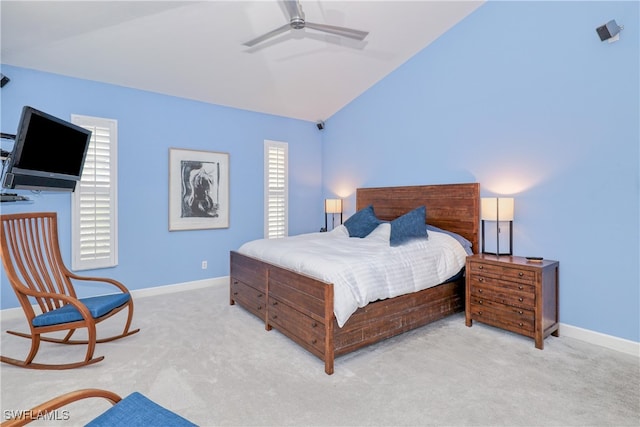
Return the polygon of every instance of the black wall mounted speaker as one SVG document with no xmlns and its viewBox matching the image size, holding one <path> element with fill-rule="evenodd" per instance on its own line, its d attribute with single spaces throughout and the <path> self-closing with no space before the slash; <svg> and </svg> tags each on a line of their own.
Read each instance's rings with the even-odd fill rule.
<svg viewBox="0 0 640 427">
<path fill-rule="evenodd" d="M 609 40 L 610 39 L 618 34 L 623 27 L 618 26 L 614 19 L 610 21 L 603 25 L 596 28 L 596 31 L 601 41 Z"/>
</svg>

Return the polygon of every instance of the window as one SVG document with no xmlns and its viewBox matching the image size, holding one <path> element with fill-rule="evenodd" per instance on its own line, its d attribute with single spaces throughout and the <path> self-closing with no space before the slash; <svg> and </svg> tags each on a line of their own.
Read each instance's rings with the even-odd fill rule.
<svg viewBox="0 0 640 427">
<path fill-rule="evenodd" d="M 82 270 L 117 266 L 117 247 L 117 120 L 72 115 L 71 122 L 92 131 L 92 135 L 81 178 L 72 194 L 72 269 Z"/>
<path fill-rule="evenodd" d="M 266 140 L 264 144 L 265 178 L 265 223 L 264 234 L 265 238 L 280 238 L 288 235 L 288 217 L 287 213 L 288 207 L 288 144 L 283 142 L 270 141 Z"/>
</svg>

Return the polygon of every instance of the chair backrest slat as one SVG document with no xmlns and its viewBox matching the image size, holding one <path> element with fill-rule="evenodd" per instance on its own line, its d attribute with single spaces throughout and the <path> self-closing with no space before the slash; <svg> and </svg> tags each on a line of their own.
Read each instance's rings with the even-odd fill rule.
<svg viewBox="0 0 640 427">
<path fill-rule="evenodd" d="M 48 230 L 50 227 L 50 219 L 46 217 L 19 221 L 20 227 L 17 229 L 20 233 L 21 241 L 23 242 L 22 263 L 23 267 L 28 267 L 28 271 L 21 269 L 25 278 L 25 282 L 29 284 L 31 289 L 37 290 L 41 292 L 56 293 L 66 293 L 57 288 L 56 283 L 55 276 L 49 267 L 51 258 L 46 256 L 49 251 Z M 38 302 L 46 304 L 48 311 L 60 307 L 59 300 L 53 300 L 50 298 L 37 298 Z"/>
<path fill-rule="evenodd" d="M 3 264 L 8 278 L 22 306 L 30 305 L 32 300 L 24 294 L 24 287 L 34 292 L 68 295 L 75 298 L 76 296 L 61 257 L 58 241 L 57 228 L 57 215 L 53 213 L 25 213 L 17 214 L 0 215 L 1 229 L 1 239 L 0 245 Z M 34 298 L 43 313 L 61 307 L 65 302 L 56 297 L 40 297 Z"/>
</svg>

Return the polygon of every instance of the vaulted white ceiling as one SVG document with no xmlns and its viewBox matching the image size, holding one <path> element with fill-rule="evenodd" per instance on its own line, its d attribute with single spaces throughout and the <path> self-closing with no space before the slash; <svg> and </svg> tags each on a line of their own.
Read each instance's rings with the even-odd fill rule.
<svg viewBox="0 0 640 427">
<path fill-rule="evenodd" d="M 238 108 L 311 121 L 325 120 L 421 50 L 481 5 L 484 1 L 391 1 L 329 1 L 301 0 L 307 21 L 353 28 L 370 32 L 365 40 L 360 42 L 318 32 L 308 28 L 288 31 L 255 47 L 247 48 L 242 43 L 287 23 L 289 19 L 282 4 L 276 0 L 250 1 L 18 1 L 2 0 L 0 4 L 1 24 L 1 59 L 2 63 Z"/>
</svg>

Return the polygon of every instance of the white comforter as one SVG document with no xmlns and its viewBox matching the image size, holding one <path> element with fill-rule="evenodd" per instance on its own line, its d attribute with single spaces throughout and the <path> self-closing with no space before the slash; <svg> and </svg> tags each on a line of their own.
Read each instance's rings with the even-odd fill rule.
<svg viewBox="0 0 640 427">
<path fill-rule="evenodd" d="M 452 237 L 443 233 L 429 231 L 427 239 L 415 240 L 397 247 L 389 247 L 390 224 L 384 222 L 365 238 L 349 238 L 345 226 L 340 226 L 330 232 L 305 234 L 279 239 L 262 239 L 249 242 L 239 248 L 239 252 L 313 277 L 334 284 L 334 311 L 338 325 L 342 326 L 355 311 L 371 302 L 413 292 L 437 285 L 457 274 L 464 265 L 467 254 L 462 246 Z"/>
</svg>

